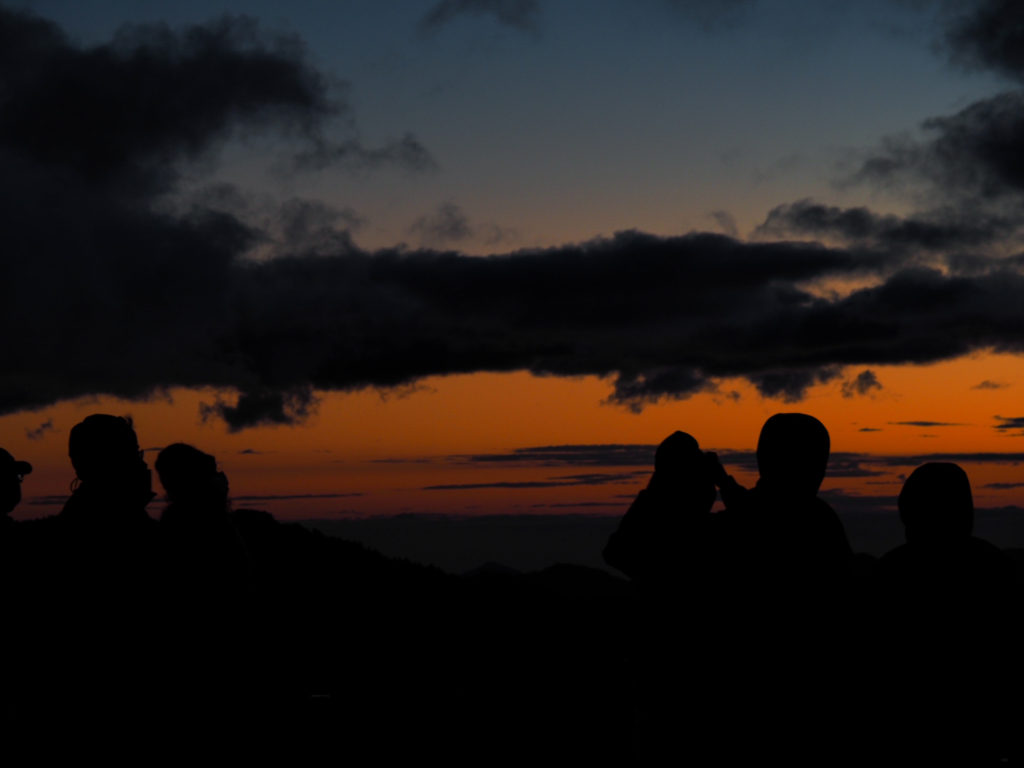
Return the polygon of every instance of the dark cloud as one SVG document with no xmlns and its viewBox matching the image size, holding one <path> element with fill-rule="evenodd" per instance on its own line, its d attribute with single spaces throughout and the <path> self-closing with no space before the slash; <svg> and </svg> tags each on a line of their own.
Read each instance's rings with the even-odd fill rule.
<svg viewBox="0 0 1024 768">
<path fill-rule="evenodd" d="M 861 428 L 857 431 L 862 432 L 878 432 L 883 431 L 883 430 L 879 428 L 863 427 L 865 428 Z"/>
<path fill-rule="evenodd" d="M 1024 187 L 1024 91 L 1014 90 L 975 102 L 954 115 L 930 118 L 922 124 L 924 136 L 920 138 L 907 136 L 888 139 L 878 151 L 864 162 L 857 175 L 859 179 L 882 184 L 902 183 L 925 184 L 938 196 L 950 198 L 974 215 L 991 218 L 1002 226 L 1006 225 L 1000 216 L 1013 214 L 1019 227 L 1020 215 L 1016 207 Z"/>
<path fill-rule="evenodd" d="M 983 488 L 998 490 L 1005 490 L 1024 487 L 1024 482 L 993 482 L 982 485 Z"/>
<path fill-rule="evenodd" d="M 983 381 L 971 388 L 977 390 L 993 390 L 1005 388 L 1011 385 L 1004 383 L 996 382 L 989 380 L 983 380 Z"/>
<path fill-rule="evenodd" d="M 456 463 L 507 463 L 546 467 L 559 466 L 636 466 L 653 467 L 656 445 L 640 444 L 593 444 L 591 445 L 562 445 L 519 448 L 507 453 L 458 455 L 449 458 Z"/>
<path fill-rule="evenodd" d="M 998 431 L 1007 431 L 1024 430 L 1024 416 L 1020 417 L 1002 417 L 998 415 L 994 417 L 998 423 L 992 428 Z"/>
<path fill-rule="evenodd" d="M 409 228 L 409 233 L 418 236 L 421 242 L 426 245 L 441 245 L 463 241 L 473 236 L 473 231 L 467 218 L 460 207 L 450 202 L 441 204 L 433 213 L 418 218 Z"/>
<path fill-rule="evenodd" d="M 523 31 L 536 31 L 540 13 L 539 0 L 441 0 L 432 6 L 420 20 L 420 29 L 427 31 L 441 27 L 461 16 L 490 16 L 502 24 Z"/>
<path fill-rule="evenodd" d="M 928 462 L 949 462 L 961 464 L 1008 464 L 1015 465 L 1024 462 L 1024 453 L 1016 452 L 965 452 L 961 453 L 929 453 L 912 455 L 896 456 L 879 455 L 870 457 L 870 461 L 875 464 L 893 467 L 915 467 Z"/>
<path fill-rule="evenodd" d="M 764 397 L 779 398 L 788 403 L 794 403 L 802 399 L 806 390 L 816 384 L 829 382 L 839 377 L 841 373 L 837 367 L 828 364 L 815 368 L 797 368 L 761 371 L 748 374 L 748 378 Z M 659 394 L 670 394 L 666 392 Z"/>
<path fill-rule="evenodd" d="M 202 403 L 200 407 L 201 418 L 205 422 L 213 418 L 221 419 L 226 423 L 230 431 L 234 432 L 247 427 L 259 425 L 285 425 L 306 420 L 316 409 L 318 401 L 309 387 L 300 387 L 282 391 L 262 390 L 243 392 L 233 406 L 219 399 L 212 404 Z"/>
<path fill-rule="evenodd" d="M 621 507 L 622 505 L 616 502 L 598 501 L 587 501 L 583 502 L 567 502 L 543 504 L 537 504 L 531 505 L 535 508 L 582 508 L 605 507 Z"/>
<path fill-rule="evenodd" d="M 49 419 L 33 429 L 26 429 L 26 437 L 31 440 L 38 440 L 44 437 L 49 432 L 54 430 L 52 419 Z"/>
<path fill-rule="evenodd" d="M 552 477 L 542 481 L 504 481 L 458 484 L 447 484 L 426 486 L 421 490 L 461 490 L 491 488 L 512 489 L 561 487 L 570 486 L 593 486 L 613 484 L 621 484 L 635 481 L 638 475 L 646 475 L 646 471 L 623 473 L 590 473 L 586 474 Z"/>
<path fill-rule="evenodd" d="M 0 162 L 5 170 L 0 185 L 0 230 L 4 231 L 0 272 L 0 315 L 4 322 L 32 329 L 7 347 L 10 363 L 0 375 L 0 411 L 47 403 L 77 391 L 143 397 L 160 391 L 157 380 L 186 384 L 219 377 L 231 367 L 232 342 L 222 346 L 231 321 L 237 276 L 246 270 L 241 258 L 275 235 L 227 209 L 241 198 L 226 187 L 191 200 L 177 197 L 184 167 L 201 160 L 205 168 L 222 145 L 235 136 L 262 133 L 320 151 L 332 145 L 331 131 L 352 121 L 349 106 L 332 90 L 332 79 L 308 63 L 300 40 L 263 34 L 254 21 L 237 17 L 175 31 L 163 25 L 125 27 L 107 44 L 84 48 L 73 44 L 52 22 L 0 7 Z M 287 252 L 325 229 L 287 206 L 281 214 L 281 250 Z M 267 395 L 257 418 L 274 420 L 303 398 L 275 395 L 283 401 L 276 408 Z M 49 379 L 43 370 L 47 353 L 62 361 L 64 383 Z M 257 396 L 251 393 L 248 400 L 223 412 L 237 423 Z M 357 222 L 343 210 L 332 225 L 350 228 Z M 343 250 L 340 236 L 330 246 L 331 254 Z M 415 156 L 413 139 L 401 142 Z"/>
<path fill-rule="evenodd" d="M 546 488 L 555 487 L 564 484 L 552 481 L 501 481 L 497 482 L 474 483 L 456 484 L 444 484 L 425 486 L 420 490 L 467 490 L 489 488 L 514 489 L 539 488 Z"/>
<path fill-rule="evenodd" d="M 554 466 L 643 466 L 643 470 L 626 473 L 590 474 L 567 476 L 560 480 L 571 480 L 573 484 L 601 484 L 633 481 L 646 475 L 649 469 L 653 468 L 656 445 L 567 445 L 523 448 L 507 453 L 450 457 L 457 462 L 508 464 L 549 467 Z M 866 454 L 835 452 L 830 455 L 828 475 L 832 477 L 869 477 L 884 473 L 864 466 L 876 462 L 876 458 Z M 738 470 L 757 475 L 757 459 L 755 451 L 719 451 L 719 460 L 731 471 Z"/>
<path fill-rule="evenodd" d="M 945 40 L 955 60 L 967 65 L 996 71 L 1013 79 L 1024 80 L 1024 7 L 1016 0 L 973 0 L 969 2 L 952 4 Z"/>
<path fill-rule="evenodd" d="M 178 386 L 235 390 L 238 398 L 204 404 L 202 417 L 222 419 L 232 431 L 256 424 L 292 424 L 315 411 L 317 391 L 396 387 L 436 374 L 522 370 L 549 375 L 612 377 L 610 401 L 636 408 L 652 401 L 714 390 L 722 378 L 745 377 L 766 396 L 796 401 L 808 387 L 840 378 L 843 367 L 939 361 L 982 349 L 1019 353 L 1024 347 L 1023 276 L 1020 261 L 974 260 L 969 269 L 921 267 L 913 254 L 869 244 L 835 247 L 795 242 L 745 242 L 713 233 L 664 238 L 631 231 L 586 242 L 484 257 L 401 248 L 366 253 L 347 234 L 362 221 L 355 211 L 292 200 L 271 216 L 253 216 L 238 191 L 223 187 L 182 202 L 178 182 L 186 163 L 208 156 L 237 132 L 266 131 L 296 140 L 315 153 L 332 143 L 327 127 L 348 108 L 330 96 L 326 77 L 308 64 L 296 40 L 265 38 L 251 21 L 232 19 L 179 31 L 154 26 L 124 30 L 110 45 L 76 48 L 48 21 L 0 9 L 0 238 L 0 322 L 20 332 L 7 341 L 0 379 L 0 413 L 95 393 L 142 399 Z M 455 211 L 435 233 L 456 241 L 468 226 Z M 866 286 L 843 295 L 824 295 L 813 286 L 847 281 Z"/>
<path fill-rule="evenodd" d="M 973 103 L 954 114 L 924 120 L 920 134 L 891 137 L 862 163 L 856 178 L 886 185 L 909 184 L 921 187 L 933 198 L 946 201 L 946 207 L 932 214 L 920 214 L 904 220 L 875 216 L 858 225 L 891 237 L 912 238 L 929 248 L 952 248 L 975 245 L 1020 232 L 1023 223 L 1021 204 L 1024 193 L 1024 92 L 1019 87 Z M 1020 85 L 1024 82 L 1024 6 L 1012 0 L 969 0 L 950 2 L 926 2 L 939 9 L 944 47 L 955 62 L 1005 75 Z M 818 224 L 843 230 L 858 226 L 857 211 L 839 212 L 818 211 L 825 219 Z"/>
<path fill-rule="evenodd" d="M 950 207 L 906 217 L 877 214 L 864 207 L 842 208 L 820 204 L 807 199 L 774 207 L 755 233 L 762 237 L 779 237 L 799 235 L 883 248 L 902 249 L 916 249 L 945 252 L 954 249 L 987 245 L 1014 233 L 1021 225 L 1020 217 L 973 213 Z"/>
<path fill-rule="evenodd" d="M 329 167 L 341 167 L 356 171 L 367 171 L 390 166 L 415 171 L 432 171 L 437 169 L 437 163 L 427 148 L 411 134 L 407 133 L 400 139 L 394 140 L 377 147 L 366 147 L 360 140 L 350 139 L 335 143 L 318 140 L 312 148 L 299 153 L 294 157 L 294 167 L 299 170 L 322 170 Z"/>
<path fill-rule="evenodd" d="M 952 427 L 967 426 L 966 424 L 960 423 L 922 420 L 915 421 L 905 421 L 887 422 L 891 425 L 908 426 L 927 428 L 944 427 Z"/>
<path fill-rule="evenodd" d="M 294 500 L 305 499 L 325 499 L 362 497 L 366 494 L 359 492 L 350 492 L 348 493 L 301 494 L 281 495 L 254 495 L 232 496 L 232 501 L 238 502 Z"/>
<path fill-rule="evenodd" d="M 856 396 L 864 396 L 868 395 L 875 390 L 879 390 L 883 388 L 882 384 L 879 382 L 875 373 L 868 369 L 866 369 L 852 379 L 844 382 L 842 386 L 841 393 L 844 398 L 850 398 Z"/>
</svg>

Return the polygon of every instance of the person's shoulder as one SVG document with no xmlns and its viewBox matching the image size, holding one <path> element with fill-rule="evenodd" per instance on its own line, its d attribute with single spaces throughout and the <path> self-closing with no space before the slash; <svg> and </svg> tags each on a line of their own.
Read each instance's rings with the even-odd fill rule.
<svg viewBox="0 0 1024 768">
<path fill-rule="evenodd" d="M 980 554 L 987 555 L 993 557 L 1003 558 L 1006 557 L 1004 551 L 987 540 L 972 536 L 967 539 L 967 547 L 969 551 Z"/>
</svg>

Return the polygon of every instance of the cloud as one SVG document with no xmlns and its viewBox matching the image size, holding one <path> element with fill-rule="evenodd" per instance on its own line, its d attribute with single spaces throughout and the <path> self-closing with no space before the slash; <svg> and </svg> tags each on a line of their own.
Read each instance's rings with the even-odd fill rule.
<svg viewBox="0 0 1024 768">
<path fill-rule="evenodd" d="M 865 427 L 861 428 L 857 431 L 862 432 L 878 432 L 883 431 L 883 430 L 879 428 Z"/>
<path fill-rule="evenodd" d="M 54 430 L 52 419 L 49 419 L 33 429 L 26 429 L 26 437 L 31 440 L 38 440 L 44 437 L 49 432 Z"/>
<path fill-rule="evenodd" d="M 287 425 L 306 420 L 317 409 L 318 401 L 309 387 L 299 387 L 282 391 L 274 391 L 266 390 L 245 392 L 239 396 L 235 404 L 231 405 L 219 399 L 212 404 L 200 403 L 200 415 L 204 422 L 217 417 L 224 421 L 232 433 L 247 427 L 259 425 Z"/>
<path fill-rule="evenodd" d="M 1014 81 L 1014 88 L 977 101 L 950 115 L 932 117 L 922 123 L 919 133 L 891 136 L 860 163 L 855 179 L 890 187 L 911 186 L 941 206 L 903 219 L 872 214 L 863 209 L 839 210 L 799 203 L 796 210 L 779 209 L 780 224 L 878 238 L 916 242 L 919 247 L 934 249 L 973 247 L 1011 237 L 1018 246 L 1024 219 L 1020 203 L 1024 202 L 1024 88 L 1024 7 L 1009 0 L 968 0 L 964 2 L 932 2 L 943 25 L 942 45 L 954 63 L 996 72 Z"/>
<path fill-rule="evenodd" d="M 567 502 L 543 504 L 535 504 L 531 506 L 534 508 L 582 508 L 605 507 L 621 507 L 622 505 L 616 502 L 598 501 L 587 501 L 583 502 Z"/>
<path fill-rule="evenodd" d="M 998 431 L 1005 431 L 1024 430 L 1024 416 L 1020 417 L 1003 417 L 998 415 L 994 417 L 998 423 L 992 428 Z"/>
<path fill-rule="evenodd" d="M 294 500 L 305 499 L 325 499 L 362 497 L 366 494 L 359 492 L 350 492 L 348 493 L 298 494 L 282 495 L 248 495 L 236 496 L 232 495 L 231 500 L 237 502 Z"/>
<path fill-rule="evenodd" d="M 441 27 L 461 16 L 491 16 L 501 24 L 522 31 L 537 31 L 540 8 L 538 0 L 440 0 L 429 9 L 419 22 L 421 30 L 430 31 Z"/>
<path fill-rule="evenodd" d="M 843 382 L 841 393 L 844 398 L 850 398 L 858 395 L 863 396 L 868 395 L 874 390 L 879 390 L 883 388 L 875 373 L 869 369 L 865 369 L 853 379 L 848 381 Z"/>
<path fill-rule="evenodd" d="M 732 237 L 737 237 L 739 231 L 734 216 L 726 210 L 716 210 L 709 214 L 709 217 L 714 220 L 721 232 L 726 235 Z"/>
<path fill-rule="evenodd" d="M 634 466 L 653 467 L 656 445 L 642 444 L 593 444 L 589 445 L 565 445 L 543 446 L 519 448 L 507 453 L 458 455 L 449 457 L 450 461 L 457 463 L 493 463 L 504 464 L 508 463 L 547 467 L 560 466 Z"/>
<path fill-rule="evenodd" d="M 350 139 L 336 143 L 320 140 L 314 143 L 313 148 L 299 153 L 294 158 L 294 167 L 299 170 L 323 170 L 329 167 L 341 167 L 356 171 L 367 171 L 389 166 L 420 172 L 437 170 L 438 164 L 427 148 L 409 132 L 400 139 L 394 140 L 377 147 L 368 148 L 360 140 Z"/>
<path fill-rule="evenodd" d="M 951 427 L 968 426 L 963 423 L 946 422 L 936 421 L 919 420 L 915 421 L 903 421 L 887 422 L 891 425 L 908 426 L 927 428 L 944 427 Z"/>
<path fill-rule="evenodd" d="M 964 452 L 960 453 L 931 453 L 911 455 L 895 456 L 880 455 L 870 457 L 870 461 L 876 464 L 897 467 L 909 467 L 931 462 L 949 462 L 961 464 L 1008 464 L 1015 465 L 1024 462 L 1024 453 L 1016 452 Z"/>
<path fill-rule="evenodd" d="M 491 488 L 512 489 L 543 488 L 575 486 L 593 486 L 634 482 L 638 476 L 645 476 L 647 471 L 624 473 L 592 473 L 577 475 L 554 477 L 541 481 L 503 481 L 455 484 L 444 484 L 425 486 L 421 490 L 465 490 Z"/>
<path fill-rule="evenodd" d="M 954 60 L 964 65 L 996 71 L 1013 79 L 1024 80 L 1024 7 L 1014 0 L 974 0 L 970 2 L 952 5 L 947 21 L 949 25 L 945 35 L 945 41 Z"/>
<path fill-rule="evenodd" d="M 177 31 L 161 26 L 125 28 L 109 45 L 77 48 L 51 23 L 0 8 L 0 159 L 6 172 L 0 180 L 0 322 L 21 332 L 7 342 L 0 380 L 0 414 L 94 393 L 141 399 L 174 387 L 215 387 L 225 394 L 201 408 L 202 418 L 222 420 L 231 429 L 300 422 L 316 411 L 317 392 L 405 386 L 427 376 L 482 371 L 528 371 L 542 375 L 609 377 L 611 402 L 638 409 L 654 401 L 714 391 L 722 378 L 745 377 L 765 396 L 795 402 L 812 386 L 837 380 L 846 366 L 934 362 L 981 350 L 1024 352 L 1022 260 L 976 257 L 969 263 L 937 258 L 934 263 L 879 238 L 844 247 L 801 242 L 743 242 L 725 235 L 698 233 L 666 238 L 628 230 L 607 238 L 482 257 L 402 247 L 371 252 L 358 248 L 347 234 L 362 223 L 358 212 L 295 199 L 272 213 L 255 212 L 238 191 L 221 187 L 183 200 L 179 180 L 192 161 L 209 158 L 237 132 L 263 131 L 292 140 L 312 152 L 346 143 L 330 136 L 330 127 L 350 109 L 330 93 L 327 76 L 312 67 L 295 39 L 265 37 L 253 22 L 234 18 Z M 450 243 L 468 235 L 465 216 L 453 205 L 424 220 L 423 232 Z M 859 286 L 843 294 L 823 294 L 818 285 L 844 283 Z"/>
<path fill-rule="evenodd" d="M 806 199 L 774 207 L 754 233 L 762 237 L 782 237 L 790 235 L 805 235 L 847 243 L 894 249 L 914 249 L 943 252 L 956 249 L 990 244 L 1015 232 L 1021 225 L 1021 218 L 972 213 L 948 206 L 925 213 L 903 217 L 877 214 L 864 207 L 842 208 L 820 204 Z"/>
<path fill-rule="evenodd" d="M 1005 388 L 1011 385 L 1004 383 L 996 382 L 989 380 L 984 380 L 971 388 L 975 390 L 995 390 Z"/>
<path fill-rule="evenodd" d="M 923 137 L 894 137 L 885 141 L 880 149 L 864 161 L 856 175 L 858 179 L 881 184 L 924 184 L 937 196 L 949 198 L 966 209 L 967 214 L 991 217 L 998 223 L 1002 214 L 1013 215 L 1017 227 L 1021 217 L 1015 206 L 1024 190 L 1024 91 L 1014 90 L 975 102 L 954 115 L 930 118 L 922 124 Z"/>
<path fill-rule="evenodd" d="M 472 237 L 473 231 L 469 224 L 468 220 L 460 207 L 450 202 L 442 203 L 433 213 L 418 218 L 409 228 L 410 233 L 418 236 L 424 245 L 440 245 L 460 242 Z"/>
</svg>

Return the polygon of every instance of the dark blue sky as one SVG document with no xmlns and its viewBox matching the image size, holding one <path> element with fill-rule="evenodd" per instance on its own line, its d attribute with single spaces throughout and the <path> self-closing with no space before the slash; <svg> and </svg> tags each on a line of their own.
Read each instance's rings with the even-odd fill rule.
<svg viewBox="0 0 1024 768">
<path fill-rule="evenodd" d="M 352 213 L 355 241 L 369 248 L 398 243 L 443 246 L 478 253 L 579 241 L 630 227 L 665 235 L 700 229 L 748 234 L 774 206 L 805 198 L 842 206 L 865 204 L 900 213 L 911 207 L 902 196 L 840 183 L 863 155 L 888 136 L 915 131 L 922 120 L 956 110 L 1005 86 L 994 74 L 953 66 L 941 48 L 941 31 L 926 4 L 876 0 L 864 3 L 767 0 L 734 3 L 604 0 L 475 3 L 482 11 L 442 14 L 446 4 L 429 0 L 269 3 L 257 0 L 156 2 L 80 0 L 23 0 L 13 4 L 57 21 L 72 38 L 86 45 L 107 41 L 122 24 L 194 24 L 225 14 L 250 15 L 269 33 L 284 32 L 301 38 L 311 61 L 334 78 L 351 109 L 340 132 L 354 132 L 369 146 L 384 146 L 410 134 L 426 149 L 435 164 L 415 172 L 391 168 L 366 173 L 337 168 L 295 175 L 276 173 L 265 138 L 221 155 L 217 174 L 272 202 L 294 196 L 322 200 Z"/>
</svg>

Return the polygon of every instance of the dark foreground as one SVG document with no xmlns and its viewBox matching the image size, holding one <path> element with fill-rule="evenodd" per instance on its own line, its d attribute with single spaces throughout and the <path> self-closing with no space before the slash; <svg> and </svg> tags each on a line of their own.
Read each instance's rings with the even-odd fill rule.
<svg viewBox="0 0 1024 768">
<path fill-rule="evenodd" d="M 630 764 L 654 754 L 695 764 L 735 764 L 759 753 L 783 755 L 795 744 L 810 745 L 821 764 L 916 763 L 906 752 L 885 757 L 882 730 L 913 724 L 929 762 L 942 748 L 944 715 L 931 726 L 908 712 L 921 698 L 906 687 L 927 684 L 898 661 L 915 650 L 892 645 L 894 638 L 856 599 L 848 605 L 845 624 L 828 623 L 801 648 L 781 648 L 764 637 L 786 638 L 785 617 L 760 615 L 757 627 L 699 607 L 685 590 L 659 605 L 656 621 L 626 580 L 594 568 L 560 564 L 527 574 L 492 565 L 461 575 L 385 556 L 355 543 L 276 521 L 265 513 L 242 509 L 232 514 L 250 560 L 245 573 L 188 573 L 189 564 L 172 563 L 173 582 L 158 575 L 157 566 L 115 551 L 81 551 L 82 541 L 52 543 L 41 527 L 23 537 L 17 576 L 8 569 L 5 717 L 12 738 L 28 740 L 39 755 L 70 757 L 98 754 L 146 761 L 159 754 L 258 759 L 276 755 L 292 763 L 304 755 L 377 762 L 434 758 L 490 764 L 504 761 Z M 820 677 L 820 704 L 790 706 L 792 692 L 808 692 L 805 679 L 787 687 L 777 669 L 757 680 L 740 679 L 728 669 L 759 670 L 799 657 L 812 658 Z M 999 747 L 976 757 L 996 765 L 1016 758 L 1016 722 L 993 728 Z M 1006 667 L 1001 680 L 963 691 L 1018 690 L 1016 667 Z M 746 634 L 729 637 L 702 622 L 715 615 Z M 856 577 L 868 584 L 874 558 L 855 557 Z M 118 569 L 100 576 L 79 571 L 87 561 L 96 571 L 113 562 Z M 798 717 L 815 711 L 812 721 L 786 721 L 787 707 Z M 718 638 L 724 651 L 709 647 L 708 638 Z M 1000 674 L 990 663 L 978 675 Z M 49 553 L 32 547 L 46 540 Z"/>
</svg>

